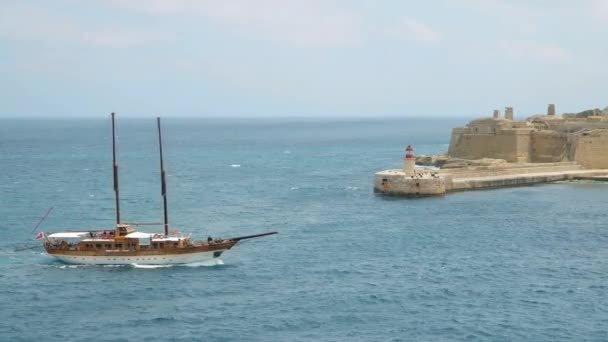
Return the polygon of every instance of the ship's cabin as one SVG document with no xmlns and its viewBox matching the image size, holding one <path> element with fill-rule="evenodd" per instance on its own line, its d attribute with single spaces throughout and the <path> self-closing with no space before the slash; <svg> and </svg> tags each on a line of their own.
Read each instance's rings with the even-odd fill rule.
<svg viewBox="0 0 608 342">
<path fill-rule="evenodd" d="M 53 249 L 83 251 L 95 251 L 99 250 L 112 251 L 158 250 L 166 250 L 190 247 L 194 243 L 189 235 L 178 235 L 166 236 L 163 234 L 155 234 L 135 231 L 130 225 L 117 225 L 116 230 L 104 230 L 54 233 L 48 236 L 45 244 L 48 249 Z"/>
<path fill-rule="evenodd" d="M 193 242 L 189 236 L 170 237 L 159 234 L 153 234 L 135 231 L 122 237 L 118 237 L 114 239 L 94 239 L 88 238 L 81 241 L 78 245 L 78 250 L 104 250 L 108 251 L 143 250 L 164 250 L 180 248 L 191 246 Z"/>
<path fill-rule="evenodd" d="M 124 237 L 129 234 L 135 232 L 135 230 L 131 225 L 123 224 L 117 224 L 116 229 L 116 237 Z"/>
</svg>

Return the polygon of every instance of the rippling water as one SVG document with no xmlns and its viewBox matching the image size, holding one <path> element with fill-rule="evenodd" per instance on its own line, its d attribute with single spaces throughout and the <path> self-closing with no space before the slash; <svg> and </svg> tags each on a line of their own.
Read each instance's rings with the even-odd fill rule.
<svg viewBox="0 0 608 342">
<path fill-rule="evenodd" d="M 179 340 L 230 341 L 403 341 L 502 340 L 507 341 L 608 340 L 608 184 L 596 183 L 567 183 L 450 194 L 444 197 L 412 200 L 373 195 L 372 182 L 374 171 L 400 166 L 404 146 L 411 142 L 420 154 L 446 151 L 451 127 L 463 124 L 466 120 L 319 121 L 305 120 L 191 120 L 166 118 L 164 129 L 170 219 L 174 227 L 201 237 L 238 235 L 277 230 L 280 235 L 244 242 L 224 256 L 224 264 L 161 267 L 115 266 L 66 266 L 44 255 L 40 249 L 15 252 L 15 248 L 33 244 L 32 228 L 50 206 L 55 209 L 40 229 L 48 231 L 75 228 L 112 227 L 114 217 L 109 120 L 0 120 L 0 300 L 0 340 L 149 341 Z M 122 217 L 128 221 L 162 221 L 154 120 L 118 119 Z"/>
</svg>

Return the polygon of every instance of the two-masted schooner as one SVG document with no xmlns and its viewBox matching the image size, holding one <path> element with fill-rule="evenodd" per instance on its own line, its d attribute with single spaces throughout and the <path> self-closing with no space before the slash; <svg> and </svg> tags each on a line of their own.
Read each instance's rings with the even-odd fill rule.
<svg viewBox="0 0 608 342">
<path fill-rule="evenodd" d="M 37 238 L 44 238 L 44 247 L 48 254 L 70 264 L 105 264 L 118 265 L 123 264 L 154 265 L 200 263 L 220 258 L 221 255 L 242 240 L 269 235 L 277 233 L 271 232 L 232 238 L 216 239 L 209 238 L 202 241 L 194 240 L 188 235 L 170 232 L 169 227 L 167 209 L 167 194 L 162 149 L 162 140 L 160 124 L 160 118 L 157 118 L 161 176 L 161 194 L 163 199 L 164 231 L 159 233 L 149 233 L 135 230 L 134 224 L 122 223 L 120 215 L 119 186 L 118 179 L 118 166 L 116 158 L 116 135 L 115 116 L 112 112 L 112 136 L 113 178 L 116 208 L 116 225 L 113 229 L 90 230 L 70 230 L 59 232 L 38 234 Z"/>
</svg>

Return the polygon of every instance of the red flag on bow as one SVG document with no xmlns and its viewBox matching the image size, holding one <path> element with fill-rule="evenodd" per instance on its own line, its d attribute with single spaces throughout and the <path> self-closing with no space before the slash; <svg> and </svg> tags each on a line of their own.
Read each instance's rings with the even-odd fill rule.
<svg viewBox="0 0 608 342">
<path fill-rule="evenodd" d="M 36 240 L 44 238 L 45 236 L 44 232 L 39 232 L 36 236 L 35 238 Z"/>
</svg>

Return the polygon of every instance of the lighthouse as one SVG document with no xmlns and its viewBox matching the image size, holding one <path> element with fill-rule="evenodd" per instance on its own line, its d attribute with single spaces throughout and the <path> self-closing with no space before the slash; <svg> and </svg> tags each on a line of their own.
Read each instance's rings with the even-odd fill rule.
<svg viewBox="0 0 608 342">
<path fill-rule="evenodd" d="M 415 157 L 413 151 L 414 151 L 411 145 L 408 145 L 406 149 L 406 154 L 404 160 L 404 172 L 406 176 L 414 176 L 415 174 Z"/>
</svg>

